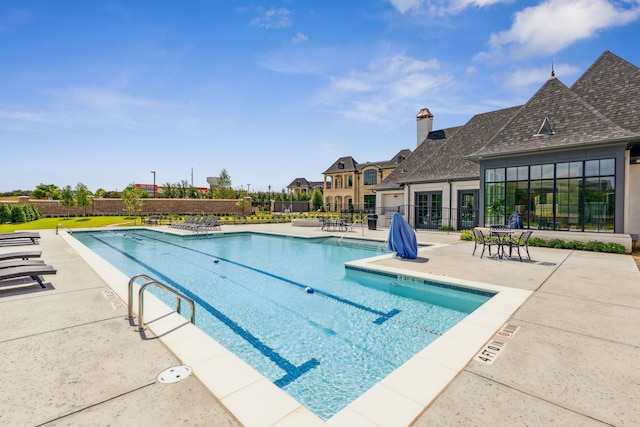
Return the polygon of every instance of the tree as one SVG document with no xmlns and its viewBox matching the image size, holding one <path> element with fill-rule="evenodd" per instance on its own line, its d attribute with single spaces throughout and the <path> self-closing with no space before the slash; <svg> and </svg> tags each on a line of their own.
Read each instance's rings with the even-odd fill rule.
<svg viewBox="0 0 640 427">
<path fill-rule="evenodd" d="M 37 186 L 35 190 L 31 192 L 31 197 L 35 199 L 47 199 L 56 200 L 59 198 L 60 192 L 59 188 L 55 185 L 51 184 L 47 185 L 41 183 L 41 184 Z"/>
<path fill-rule="evenodd" d="M 75 201 L 77 206 L 84 208 L 84 216 L 87 217 L 87 207 L 91 205 L 92 200 L 90 199 L 91 194 L 86 185 L 80 182 L 76 185 L 75 192 Z"/>
<path fill-rule="evenodd" d="M 8 205 L 4 204 L 0 204 L 0 224 L 3 224 L 11 221 L 11 210 Z"/>
<path fill-rule="evenodd" d="M 70 208 L 75 206 L 75 200 L 73 191 L 70 185 L 66 185 L 62 190 L 60 194 L 59 204 L 62 206 L 67 207 L 67 217 L 71 216 L 70 215 Z"/>
<path fill-rule="evenodd" d="M 177 190 L 180 198 L 187 198 L 187 192 L 190 187 L 190 186 L 187 180 L 181 180 L 180 184 L 175 185 L 177 186 Z"/>
<path fill-rule="evenodd" d="M 141 199 L 146 192 L 140 188 L 136 188 L 134 184 L 130 184 L 122 193 L 122 201 L 124 208 L 125 212 L 132 214 L 141 212 L 142 210 L 143 203 Z"/>
<path fill-rule="evenodd" d="M 218 178 L 218 186 L 212 190 L 212 198 L 217 199 L 230 199 L 234 198 L 234 191 L 231 186 L 231 179 L 226 169 L 223 168 L 220 173 L 220 175 Z"/>
<path fill-rule="evenodd" d="M 312 210 L 315 211 L 320 211 L 324 208 L 323 201 L 323 196 L 321 191 L 317 188 L 315 188 L 313 192 L 311 197 L 312 205 Z"/>
<path fill-rule="evenodd" d="M 163 191 L 159 194 L 159 197 L 166 198 L 176 198 L 178 197 L 178 193 L 176 188 L 176 184 L 172 184 L 168 182 L 161 186 Z"/>
<path fill-rule="evenodd" d="M 11 209 L 11 222 L 14 223 L 22 223 L 26 222 L 26 219 L 24 211 L 21 205 L 20 205 L 15 204 Z"/>
<path fill-rule="evenodd" d="M 107 192 L 102 188 L 100 188 L 95 191 L 94 196 L 100 198 L 100 197 L 104 197 Z"/>
</svg>

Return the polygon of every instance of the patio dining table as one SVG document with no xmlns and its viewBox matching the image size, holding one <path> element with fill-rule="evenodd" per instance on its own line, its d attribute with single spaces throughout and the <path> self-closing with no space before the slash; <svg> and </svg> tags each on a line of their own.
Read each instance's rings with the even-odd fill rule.
<svg viewBox="0 0 640 427">
<path fill-rule="evenodd" d="M 322 221 L 321 230 L 330 231 L 347 231 L 347 225 L 346 220 L 342 219 L 324 219 L 320 221 Z"/>
<path fill-rule="evenodd" d="M 495 237 L 498 243 L 498 250 L 497 254 L 500 259 L 510 258 L 511 254 L 511 249 L 512 237 L 515 231 L 516 230 L 504 228 L 492 228 L 490 232 L 490 237 Z M 509 247 L 509 254 L 507 257 L 505 251 L 505 247 Z"/>
</svg>

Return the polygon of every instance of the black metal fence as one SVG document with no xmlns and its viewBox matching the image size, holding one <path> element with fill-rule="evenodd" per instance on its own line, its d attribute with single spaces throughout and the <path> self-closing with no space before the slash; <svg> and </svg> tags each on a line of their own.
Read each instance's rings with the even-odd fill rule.
<svg viewBox="0 0 640 427">
<path fill-rule="evenodd" d="M 386 228 L 390 227 L 394 213 L 399 212 L 415 230 L 444 231 L 458 231 L 464 229 L 470 229 L 478 225 L 479 213 L 478 209 L 462 209 L 418 206 L 414 205 L 401 205 L 392 207 L 369 207 L 358 209 L 354 206 L 344 210 L 339 211 L 341 216 L 345 217 L 352 222 L 358 220 L 364 220 L 366 224 L 369 215 L 377 215 L 377 228 Z"/>
</svg>

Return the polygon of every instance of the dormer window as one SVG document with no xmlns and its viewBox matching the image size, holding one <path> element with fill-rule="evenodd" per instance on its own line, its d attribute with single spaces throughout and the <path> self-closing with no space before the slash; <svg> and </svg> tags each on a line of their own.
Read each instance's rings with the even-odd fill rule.
<svg viewBox="0 0 640 427">
<path fill-rule="evenodd" d="M 548 117 L 545 117 L 541 126 L 537 133 L 533 135 L 536 136 L 549 136 L 554 135 L 550 122 Z"/>
<path fill-rule="evenodd" d="M 344 169 L 345 167 L 345 166 L 344 162 L 339 162 L 338 165 L 338 169 Z"/>
<path fill-rule="evenodd" d="M 398 155 L 397 163 L 400 163 L 405 160 L 405 156 L 401 155 L 399 157 Z"/>
</svg>

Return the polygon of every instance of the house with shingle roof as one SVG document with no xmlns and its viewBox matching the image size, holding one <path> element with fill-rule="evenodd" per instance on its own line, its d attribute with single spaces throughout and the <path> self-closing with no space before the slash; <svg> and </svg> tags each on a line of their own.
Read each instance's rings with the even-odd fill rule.
<svg viewBox="0 0 640 427">
<path fill-rule="evenodd" d="M 640 230 L 640 84 L 640 68 L 606 50 L 570 88 L 565 85 L 553 74 L 524 105 L 476 115 L 460 128 L 431 131 L 404 162 L 376 187 L 377 205 L 381 213 L 400 209 L 415 228 L 431 228 L 448 227 L 460 229 L 481 225 L 506 224 L 515 210 L 520 214 L 525 228 L 578 232 L 601 232 L 631 234 L 635 241 Z M 422 118 L 418 117 L 418 135 Z M 402 195 L 401 201 L 397 201 L 399 191 Z"/>
<path fill-rule="evenodd" d="M 303 177 L 298 177 L 293 180 L 287 187 L 288 191 L 297 194 L 301 193 L 306 194 L 312 194 L 315 189 L 323 190 L 323 181 L 310 181 Z"/>
<path fill-rule="evenodd" d="M 351 156 L 342 157 L 338 159 L 324 172 L 324 188 L 323 193 L 325 206 L 328 211 L 335 211 L 339 212 L 351 210 L 374 210 L 376 206 L 375 187 L 382 182 L 412 154 L 410 149 L 402 149 L 390 159 L 382 161 L 359 163 Z"/>
</svg>

